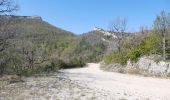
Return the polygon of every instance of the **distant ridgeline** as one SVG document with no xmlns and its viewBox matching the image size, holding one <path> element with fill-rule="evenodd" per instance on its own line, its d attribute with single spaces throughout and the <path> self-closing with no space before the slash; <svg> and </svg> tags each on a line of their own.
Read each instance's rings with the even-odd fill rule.
<svg viewBox="0 0 170 100">
<path fill-rule="evenodd" d="M 96 27 L 95 28 L 94 26 L 93 31 L 98 31 L 102 33 L 106 36 L 112 36 L 113 38 L 117 38 L 117 36 L 115 34 L 108 31 L 105 31 L 104 29 Z"/>
<path fill-rule="evenodd" d="M 15 19 L 13 18 L 24 19 L 32 19 L 37 20 L 41 20 L 43 19 L 39 16 L 21 16 L 9 15 L 0 15 L 0 18 L 11 18 Z"/>
</svg>

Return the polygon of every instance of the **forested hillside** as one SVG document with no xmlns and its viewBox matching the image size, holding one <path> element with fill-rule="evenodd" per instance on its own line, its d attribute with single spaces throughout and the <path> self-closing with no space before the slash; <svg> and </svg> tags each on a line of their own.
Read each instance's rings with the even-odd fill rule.
<svg viewBox="0 0 170 100">
<path fill-rule="evenodd" d="M 1 60 L 1 75 L 2 73 L 9 74 L 18 74 L 27 73 L 28 69 L 43 70 L 47 70 L 45 71 L 57 69 L 52 67 L 56 67 L 58 68 L 61 67 L 65 67 L 68 65 L 59 65 L 61 64 L 70 63 L 71 61 L 71 57 L 69 57 L 69 53 L 67 53 L 71 48 L 77 41 L 76 36 L 72 33 L 53 26 L 44 21 L 39 17 L 40 18 L 17 16 L 2 16 L 0 17 L 1 21 L 1 50 L 0 54 L 2 59 Z M 73 59 L 78 60 L 80 60 L 79 59 L 72 57 Z M 71 66 L 73 65 L 67 64 Z M 78 62 L 73 62 L 75 63 L 79 62 L 77 61 Z"/>
<path fill-rule="evenodd" d="M 85 61 L 92 62 L 96 62 L 101 61 L 104 55 L 108 53 L 112 50 L 116 50 L 117 46 L 116 48 L 116 39 L 115 39 L 111 36 L 107 36 L 103 33 L 99 31 L 93 31 L 95 30 L 91 31 L 87 33 L 85 33 L 79 36 L 81 39 L 76 48 L 75 49 L 76 54 L 82 55 L 81 56 Z"/>
<path fill-rule="evenodd" d="M 108 51 L 111 41 L 112 37 L 106 36 L 102 33 L 98 31 L 92 31 L 88 33 L 78 36 L 73 33 L 64 30 L 56 27 L 44 21 L 41 17 L 35 16 L 0 16 L 1 24 L 0 33 L 1 31 L 1 50 L 0 54 L 2 59 L 1 60 L 1 74 L 21 74 L 30 75 L 34 73 L 54 71 L 62 68 L 79 67 L 84 66 L 85 63 L 90 62 L 96 62 L 101 61 L 103 57 Z M 116 48 L 111 47 L 114 49 Z"/>
</svg>

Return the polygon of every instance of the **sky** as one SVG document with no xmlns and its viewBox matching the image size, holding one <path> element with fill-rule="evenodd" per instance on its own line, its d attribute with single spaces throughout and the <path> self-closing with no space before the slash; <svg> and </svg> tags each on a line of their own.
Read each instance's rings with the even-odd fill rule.
<svg viewBox="0 0 170 100">
<path fill-rule="evenodd" d="M 80 34 L 85 33 L 92 30 L 95 27 L 99 27 L 108 30 L 109 24 L 109 22 L 119 17 L 128 19 L 128 25 L 127 23 L 128 28 L 127 31 L 132 32 L 138 31 L 140 26 L 145 26 L 152 27 L 155 16 L 157 15 L 163 10 L 168 13 L 170 12 L 170 0 L 19 0 L 17 1 L 20 7 L 20 10 L 16 13 L 17 15 L 26 16 L 40 16 L 46 21 L 55 26 L 72 32 L 76 34 Z"/>
</svg>

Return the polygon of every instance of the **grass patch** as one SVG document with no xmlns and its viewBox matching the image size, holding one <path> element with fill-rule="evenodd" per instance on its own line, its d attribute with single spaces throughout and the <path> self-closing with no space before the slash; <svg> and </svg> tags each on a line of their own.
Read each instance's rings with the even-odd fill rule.
<svg viewBox="0 0 170 100">
<path fill-rule="evenodd" d="M 169 78 L 170 78 L 170 74 L 165 75 Z"/>
<path fill-rule="evenodd" d="M 134 69 L 130 68 L 132 69 L 126 69 L 126 73 L 133 74 L 135 74 L 140 75 L 141 73 L 142 72 L 138 69 Z"/>
</svg>

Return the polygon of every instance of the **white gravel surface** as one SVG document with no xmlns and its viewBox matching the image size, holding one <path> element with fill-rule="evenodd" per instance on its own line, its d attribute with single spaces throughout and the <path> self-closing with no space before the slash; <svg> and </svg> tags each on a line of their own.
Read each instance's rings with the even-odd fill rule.
<svg viewBox="0 0 170 100">
<path fill-rule="evenodd" d="M 90 63 L 89 62 L 88 67 L 84 68 L 74 69 L 63 70 L 62 72 L 70 79 L 75 81 L 82 85 L 86 85 L 88 87 L 97 91 L 99 91 L 101 90 L 109 94 L 108 97 L 109 98 L 119 99 L 138 100 L 138 99 L 142 100 L 146 99 L 144 100 L 170 100 L 170 80 L 168 79 L 164 79 L 156 78 L 146 77 L 131 75 L 117 73 L 111 72 L 106 72 L 102 70 L 100 70 L 100 64 Z"/>
<path fill-rule="evenodd" d="M 55 73 L 49 74 L 45 76 L 39 75 L 41 76 L 25 78 L 24 82 L 9 84 L 1 84 L 4 82 L 0 82 L 0 100 L 170 100 L 170 80 L 168 79 L 163 79 L 147 77 L 144 77 L 132 75 L 122 74 L 110 72 L 107 72 L 100 70 L 100 64 L 90 63 L 89 63 L 87 67 L 83 68 L 60 70 L 60 73 Z"/>
</svg>

